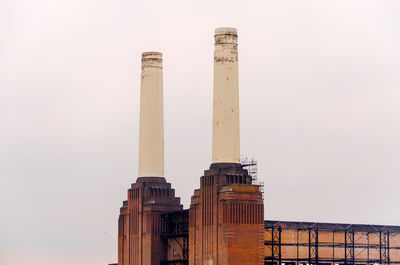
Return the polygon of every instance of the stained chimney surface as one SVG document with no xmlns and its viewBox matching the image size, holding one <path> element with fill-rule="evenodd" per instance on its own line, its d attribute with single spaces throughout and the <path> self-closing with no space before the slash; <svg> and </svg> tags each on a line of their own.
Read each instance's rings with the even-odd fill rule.
<svg viewBox="0 0 400 265">
<path fill-rule="evenodd" d="M 142 57 L 141 88 L 140 99 L 140 116 L 139 149 L 139 177 L 164 177 L 164 137 L 163 114 L 163 83 L 162 60 L 162 53 L 156 52 L 143 52 Z"/>
<path fill-rule="evenodd" d="M 240 163 L 240 138 L 239 115 L 239 101 L 238 78 L 238 60 L 237 37 L 237 30 L 234 28 L 216 28 L 214 38 L 215 38 L 214 59 L 214 80 L 213 103 L 213 136 L 212 163 Z"/>
</svg>

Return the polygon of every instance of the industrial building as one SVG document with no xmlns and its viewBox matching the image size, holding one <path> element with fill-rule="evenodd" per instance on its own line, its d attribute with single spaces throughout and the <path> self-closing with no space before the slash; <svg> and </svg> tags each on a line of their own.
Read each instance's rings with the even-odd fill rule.
<svg viewBox="0 0 400 265">
<path fill-rule="evenodd" d="M 194 191 L 189 209 L 184 209 L 164 175 L 163 81 L 162 64 L 162 54 L 157 52 L 146 52 L 142 54 L 140 113 L 139 162 L 138 178 L 128 191 L 127 200 L 123 202 L 118 221 L 118 265 L 148 265 L 171 264 L 212 265 L 266 264 L 270 265 L 353 264 L 361 265 L 380 264 L 400 264 L 400 227 L 392 226 L 323 223 L 289 222 L 264 220 L 263 187 L 257 180 L 253 170 L 256 165 L 255 161 L 240 161 L 239 97 L 238 76 L 238 43 L 236 28 L 216 28 L 215 33 L 213 107 L 213 120 L 212 163 L 200 178 L 199 188 Z"/>
</svg>

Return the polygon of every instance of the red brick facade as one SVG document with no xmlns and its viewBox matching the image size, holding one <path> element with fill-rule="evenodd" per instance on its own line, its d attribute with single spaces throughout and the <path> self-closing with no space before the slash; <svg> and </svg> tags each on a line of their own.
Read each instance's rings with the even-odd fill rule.
<svg viewBox="0 0 400 265">
<path fill-rule="evenodd" d="M 189 221 L 184 219 L 180 221 L 172 219 L 184 216 L 182 206 L 179 198 L 175 197 L 174 191 L 164 178 L 146 177 L 138 178 L 137 182 L 128 190 L 128 200 L 124 201 L 120 211 L 118 241 L 118 265 L 148 265 L 171 264 L 209 265 L 263 264 L 264 256 L 263 198 L 258 186 L 252 184 L 252 178 L 240 164 L 220 163 L 211 166 L 200 179 L 200 189 L 193 194 L 189 214 Z M 189 260 L 187 256 L 187 251 L 189 251 Z M 167 219 L 165 213 L 169 213 Z M 185 227 L 189 222 L 189 228 Z"/>
<path fill-rule="evenodd" d="M 137 181 L 128 191 L 128 200 L 124 202 L 120 210 L 118 234 L 118 265 L 159 265 L 161 261 L 166 260 L 168 251 L 167 245 L 163 240 L 161 236 L 167 228 L 161 217 L 164 213 L 183 210 L 179 198 L 175 197 L 174 189 L 171 189 L 171 184 L 167 183 L 163 177 L 140 177 Z"/>
<path fill-rule="evenodd" d="M 264 249 L 263 198 L 258 186 L 252 184 L 252 180 L 247 171 L 243 169 L 240 164 L 222 163 L 212 164 L 209 170 L 206 170 L 200 181 L 200 189 L 196 190 L 192 197 L 189 215 L 189 265 L 224 265 L 249 264 L 260 265 L 264 263 Z"/>
</svg>

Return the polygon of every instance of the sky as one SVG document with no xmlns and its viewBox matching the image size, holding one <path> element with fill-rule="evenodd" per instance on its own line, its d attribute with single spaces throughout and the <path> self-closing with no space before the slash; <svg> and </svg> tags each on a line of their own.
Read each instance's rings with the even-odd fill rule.
<svg viewBox="0 0 400 265">
<path fill-rule="evenodd" d="M 213 34 L 216 27 L 237 27 L 239 37 L 239 70 L 241 137 L 241 153 L 258 160 L 258 178 L 264 182 L 265 218 L 271 220 L 306 221 L 400 225 L 400 191 L 400 1 L 337 1 L 222 1 L 44 0 L 0 0 L 0 265 L 106 264 L 117 261 L 117 220 L 120 207 L 127 194 L 127 190 L 137 177 L 138 163 L 140 64 L 141 52 L 154 50 L 164 52 L 165 173 L 186 209 L 193 191 L 199 187 L 199 178 L 211 163 L 213 53 Z"/>
</svg>

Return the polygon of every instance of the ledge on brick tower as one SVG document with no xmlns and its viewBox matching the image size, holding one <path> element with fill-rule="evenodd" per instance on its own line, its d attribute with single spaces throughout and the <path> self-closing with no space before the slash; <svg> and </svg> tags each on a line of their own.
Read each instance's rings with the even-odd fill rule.
<svg viewBox="0 0 400 265">
<path fill-rule="evenodd" d="M 210 165 L 210 169 L 218 169 L 222 170 L 237 169 L 242 169 L 242 165 L 239 163 L 213 163 Z"/>
<path fill-rule="evenodd" d="M 138 177 L 136 181 L 136 183 L 145 183 L 143 182 L 150 183 L 166 183 L 166 181 L 164 177 Z"/>
<path fill-rule="evenodd" d="M 184 208 L 180 203 L 180 198 L 175 196 L 175 190 L 171 188 L 171 184 L 167 182 L 164 177 L 138 177 L 136 183 L 131 185 L 131 190 L 135 190 L 139 189 L 143 191 L 141 195 L 143 206 L 150 207 L 155 211 L 164 213 L 167 212 L 182 210 Z"/>
</svg>

